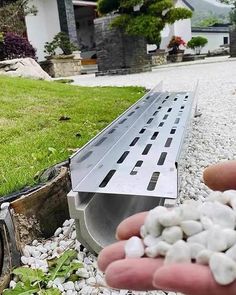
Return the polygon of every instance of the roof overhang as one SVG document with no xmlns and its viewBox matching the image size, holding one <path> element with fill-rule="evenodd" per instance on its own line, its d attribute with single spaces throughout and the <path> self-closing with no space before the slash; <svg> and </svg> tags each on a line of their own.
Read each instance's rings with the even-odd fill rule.
<svg viewBox="0 0 236 295">
<path fill-rule="evenodd" d="M 190 10 L 194 11 L 194 7 L 186 0 L 182 0 L 183 2 Z"/>
<path fill-rule="evenodd" d="M 88 1 L 76 0 L 71 1 L 73 2 L 73 5 L 78 6 L 90 6 L 95 7 L 97 6 L 97 2 Z"/>
</svg>

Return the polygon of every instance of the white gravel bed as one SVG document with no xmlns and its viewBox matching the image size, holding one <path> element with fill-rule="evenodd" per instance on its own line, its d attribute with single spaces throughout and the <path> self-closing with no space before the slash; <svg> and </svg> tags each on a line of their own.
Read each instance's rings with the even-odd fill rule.
<svg viewBox="0 0 236 295">
<path fill-rule="evenodd" d="M 75 77 L 75 83 L 78 85 L 93 86 L 118 85 L 116 86 L 133 85 L 145 86 L 150 89 L 156 85 L 159 81 L 164 80 L 164 89 L 172 91 L 192 90 L 199 79 L 198 95 L 198 106 L 203 116 L 194 119 L 192 131 L 184 162 L 182 164 L 183 169 L 180 200 L 191 199 L 196 199 L 203 200 L 208 193 L 208 190 L 202 181 L 202 173 L 205 167 L 211 164 L 221 161 L 236 158 L 236 130 L 235 126 L 236 120 L 236 61 L 209 64 L 203 64 L 171 68 L 156 69 L 150 73 L 146 73 L 123 76 L 100 77 L 96 78 L 92 75 L 82 76 Z M 78 260 L 84 262 L 84 268 L 81 274 L 85 278 L 73 287 L 71 291 L 61 284 L 64 289 L 63 294 L 69 295 L 78 294 L 131 294 L 129 291 L 123 291 L 113 290 L 106 288 L 102 273 L 97 269 L 96 258 L 81 247 L 80 243 L 74 240 L 75 237 L 73 221 L 67 221 L 64 225 L 64 229 L 59 229 L 55 237 L 43 244 L 34 241 L 33 248 L 28 246 L 25 256 L 34 256 L 40 260 L 48 258 L 43 254 L 52 255 L 62 252 L 66 247 L 75 248 L 78 252 Z M 177 295 L 173 292 L 166 293 L 161 291 L 154 291 L 152 292 L 133 292 L 132 294 L 140 294 Z M 21 257 L 24 264 L 29 263 L 33 268 L 36 263 L 30 264 L 29 262 L 30 258 Z M 40 267 L 46 271 L 46 265 L 40 262 Z M 68 227 L 68 223 L 70 228 L 66 238 L 65 235 Z M 50 252 L 44 253 L 44 248 L 48 248 Z M 53 246 L 51 250 L 49 244 Z"/>
</svg>

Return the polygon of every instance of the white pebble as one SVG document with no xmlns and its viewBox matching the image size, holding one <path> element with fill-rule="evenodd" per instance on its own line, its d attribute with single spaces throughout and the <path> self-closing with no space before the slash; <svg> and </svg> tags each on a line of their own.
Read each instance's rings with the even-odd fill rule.
<svg viewBox="0 0 236 295">
<path fill-rule="evenodd" d="M 40 252 L 36 250 L 32 250 L 31 255 L 35 258 L 39 258 L 41 256 L 41 252 Z"/>
<path fill-rule="evenodd" d="M 185 234 L 188 236 L 190 236 L 200 233 L 203 229 L 203 227 L 201 223 L 197 221 L 193 220 L 186 220 L 181 222 L 180 226 Z"/>
<path fill-rule="evenodd" d="M 65 283 L 64 282 L 63 286 L 66 291 L 69 290 L 75 290 L 75 287 L 73 282 L 71 281 L 69 281 Z"/>
<path fill-rule="evenodd" d="M 197 254 L 196 261 L 198 264 L 207 265 L 209 264 L 210 259 L 214 252 L 210 250 L 208 250 L 206 249 L 201 251 Z"/>
<path fill-rule="evenodd" d="M 222 228 L 216 225 L 217 226 L 215 226 L 208 230 L 207 245 L 207 249 L 212 250 L 210 251 L 218 252 L 225 251 L 227 248 L 227 235 L 223 230 Z"/>
<path fill-rule="evenodd" d="M 160 223 L 159 222 L 159 214 L 161 214 L 165 212 L 167 212 L 167 208 L 160 206 L 159 206 L 149 211 L 144 223 L 146 229 L 148 233 L 155 237 L 159 237 L 160 236 L 162 231 L 162 227 Z"/>
<path fill-rule="evenodd" d="M 163 239 L 160 237 L 156 238 L 151 235 L 147 235 L 143 240 L 144 245 L 149 247 L 156 244 Z"/>
<path fill-rule="evenodd" d="M 58 284 L 57 287 L 59 290 L 59 291 L 63 292 L 64 290 L 64 288 L 62 284 Z"/>
<path fill-rule="evenodd" d="M 213 226 L 214 226 L 214 224 L 212 220 L 208 217 L 204 216 L 203 215 L 200 219 L 200 221 L 202 225 L 204 230 L 208 230 L 209 229 Z"/>
<path fill-rule="evenodd" d="M 62 231 L 62 228 L 60 227 L 55 231 L 54 235 L 55 237 L 60 235 Z"/>
<path fill-rule="evenodd" d="M 170 249 L 171 245 L 163 241 L 160 241 L 155 245 L 148 247 L 145 249 L 145 253 L 148 257 L 153 258 L 160 256 L 165 256 Z"/>
<path fill-rule="evenodd" d="M 44 254 L 45 253 L 47 253 L 47 249 L 41 245 L 38 245 L 36 248 L 36 250 Z"/>
<path fill-rule="evenodd" d="M 49 256 L 47 255 L 49 254 L 45 253 L 40 256 L 40 260 L 43 260 L 47 258 Z"/>
<path fill-rule="evenodd" d="M 71 235 L 71 239 L 74 240 L 76 239 L 76 231 L 74 230 Z"/>
<path fill-rule="evenodd" d="M 96 283 L 96 279 L 93 277 L 91 277 L 87 279 L 86 282 L 87 284 L 91 285 L 95 285 Z"/>
<path fill-rule="evenodd" d="M 207 241 L 208 231 L 204 231 L 202 232 L 187 238 L 187 243 L 197 243 L 201 244 L 206 247 Z"/>
<path fill-rule="evenodd" d="M 179 240 L 182 240 L 183 238 L 183 233 L 181 228 L 177 226 L 172 226 L 174 227 L 168 227 L 163 230 L 161 236 L 163 240 L 170 244 L 173 244 Z"/>
<path fill-rule="evenodd" d="M 225 252 L 226 255 L 236 262 L 236 245 L 235 245 L 229 249 Z"/>
<path fill-rule="evenodd" d="M 27 265 L 29 261 L 29 257 L 21 256 L 21 262 L 25 265 Z"/>
<path fill-rule="evenodd" d="M 201 212 L 201 216 L 205 216 L 210 218 L 213 222 L 215 225 L 219 225 L 224 228 L 234 229 L 236 220 L 236 216 L 233 210 L 229 207 L 222 204 L 218 202 L 204 202 L 200 209 Z"/>
<path fill-rule="evenodd" d="M 39 244 L 38 240 L 33 240 L 32 244 L 33 246 L 37 246 Z"/>
<path fill-rule="evenodd" d="M 30 257 L 31 255 L 31 247 L 27 245 L 26 245 L 23 250 L 24 251 L 22 251 L 24 256 L 26 257 Z"/>
<path fill-rule="evenodd" d="M 225 205 L 226 204 L 229 202 L 229 196 L 226 196 L 228 195 L 219 191 L 212 191 L 207 198 L 207 201 L 212 201 L 210 202 L 217 201 Z"/>
<path fill-rule="evenodd" d="M 16 285 L 16 282 L 13 280 L 11 280 L 9 286 L 11 289 L 14 289 Z"/>
<path fill-rule="evenodd" d="M 65 278 L 63 277 L 57 277 L 53 282 L 53 284 L 57 285 L 61 285 L 62 284 L 65 282 Z"/>
<path fill-rule="evenodd" d="M 90 277 L 89 274 L 86 269 L 82 268 L 80 270 L 79 268 L 76 272 L 76 274 L 80 277 L 85 278 L 85 279 Z"/>
<path fill-rule="evenodd" d="M 145 226 L 143 224 L 140 229 L 140 236 L 144 239 L 148 234 L 148 233 Z"/>
<path fill-rule="evenodd" d="M 180 207 L 180 211 L 182 221 L 183 220 L 198 220 L 200 219 L 199 202 L 197 201 L 191 200 L 187 200 L 189 201 L 185 201 Z"/>
<path fill-rule="evenodd" d="M 127 258 L 139 258 L 143 256 L 144 254 L 144 245 L 141 239 L 137 237 L 132 237 L 126 242 L 125 247 L 125 254 Z"/>
<path fill-rule="evenodd" d="M 160 213 L 158 217 L 159 222 L 162 226 L 166 227 L 170 227 L 179 225 L 181 221 L 180 212 L 179 208 L 174 208 L 176 209 L 168 210 L 165 212 Z"/>
<path fill-rule="evenodd" d="M 165 264 L 174 263 L 190 263 L 191 261 L 191 254 L 190 249 L 186 242 L 182 241 L 184 240 L 179 240 L 173 245 L 171 247 L 167 253 L 165 259 Z"/>
<path fill-rule="evenodd" d="M 198 255 L 201 251 L 205 249 L 206 248 L 202 245 L 197 243 L 190 243 L 188 244 L 190 248 L 191 256 L 192 259 L 196 259 Z"/>
<path fill-rule="evenodd" d="M 231 259 L 224 254 L 222 253 L 214 253 L 211 257 L 209 263 L 210 268 L 217 283 L 221 284 L 222 285 L 227 285 L 233 282 L 236 278 L 236 263 Z"/>
</svg>

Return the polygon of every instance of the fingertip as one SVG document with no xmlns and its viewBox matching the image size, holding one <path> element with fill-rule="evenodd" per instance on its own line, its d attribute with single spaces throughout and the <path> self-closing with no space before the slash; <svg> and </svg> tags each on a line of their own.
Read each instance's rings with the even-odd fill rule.
<svg viewBox="0 0 236 295">
<path fill-rule="evenodd" d="M 152 283 L 153 274 L 157 268 L 161 266 L 163 261 L 160 259 L 140 258 L 142 259 L 125 259 L 116 261 L 110 264 L 106 269 L 105 274 L 105 278 L 106 282 L 110 287 L 120 289 L 124 289 L 140 291 L 154 290 Z"/>
<path fill-rule="evenodd" d="M 203 173 L 203 179 L 205 184 L 210 188 L 214 190 L 224 191 L 225 190 L 232 189 L 236 189 L 236 180 L 235 182 L 236 176 L 236 161 L 234 160 L 232 161 L 223 162 L 213 165 L 212 165 L 206 168 Z"/>
<path fill-rule="evenodd" d="M 135 214 L 132 216 L 127 218 L 118 225 L 116 232 L 116 236 L 117 240 L 126 240 L 133 236 L 139 236 L 140 234 L 140 228 L 144 223 L 145 217 L 147 216 L 147 212 L 142 212 L 140 213 Z"/>
<path fill-rule="evenodd" d="M 103 272 L 105 272 L 106 269 L 109 265 L 110 264 L 115 261 L 118 260 L 125 258 L 124 246 L 125 242 L 125 241 L 121 241 L 114 244 L 110 245 L 106 247 L 99 253 L 97 261 L 98 265 L 98 268 Z"/>
</svg>

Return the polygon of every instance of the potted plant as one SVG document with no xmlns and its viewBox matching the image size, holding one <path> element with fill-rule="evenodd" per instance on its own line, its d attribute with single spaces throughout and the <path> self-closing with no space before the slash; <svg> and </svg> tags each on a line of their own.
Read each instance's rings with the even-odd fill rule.
<svg viewBox="0 0 236 295">
<path fill-rule="evenodd" d="M 68 35 L 62 32 L 61 32 L 56 35 L 51 42 L 45 42 L 45 48 L 44 52 L 48 55 L 45 57 L 47 60 L 40 63 L 43 69 L 52 77 L 63 77 L 77 75 L 81 73 L 81 59 L 80 54 L 74 55 L 73 52 L 78 49 L 70 40 Z"/>
<path fill-rule="evenodd" d="M 184 49 L 180 49 L 186 46 L 186 44 L 184 40 L 179 36 L 173 36 L 170 41 L 168 45 L 168 49 L 170 49 L 168 59 L 172 62 L 182 62 L 183 59 Z"/>
<path fill-rule="evenodd" d="M 73 51 L 77 50 L 78 48 L 70 41 L 69 37 L 66 33 L 62 32 L 59 32 L 53 39 L 51 42 L 46 42 L 44 48 L 45 48 L 44 52 L 47 54 L 46 58 L 56 58 L 58 55 L 59 59 L 60 57 L 72 55 Z M 62 53 L 62 54 L 57 55 L 56 50 L 60 49 Z"/>
<path fill-rule="evenodd" d="M 192 39 L 187 43 L 187 47 L 193 50 L 194 50 L 196 55 L 200 55 L 201 53 L 202 48 L 208 43 L 208 42 L 207 38 L 200 36 L 195 36 L 197 37 L 192 37 Z"/>
</svg>

